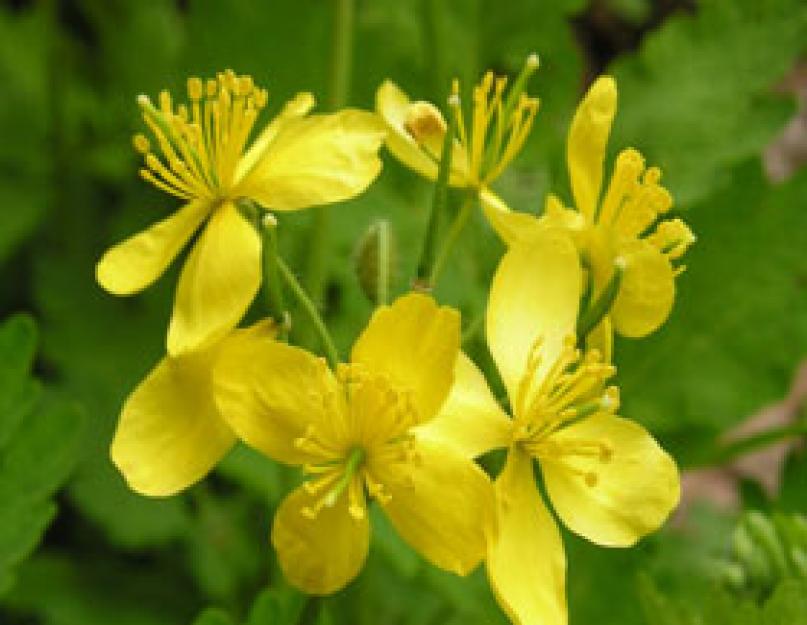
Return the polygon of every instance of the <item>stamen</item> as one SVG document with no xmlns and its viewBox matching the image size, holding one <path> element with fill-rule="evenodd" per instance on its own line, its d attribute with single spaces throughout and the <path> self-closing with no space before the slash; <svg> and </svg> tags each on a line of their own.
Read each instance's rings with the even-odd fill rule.
<svg viewBox="0 0 807 625">
<path fill-rule="evenodd" d="M 161 159 L 151 153 L 150 145 L 143 135 L 136 135 L 133 141 L 135 149 L 146 157 L 146 166 L 152 173 L 144 177 L 161 189 L 183 198 L 217 199 L 226 197 L 235 183 L 235 171 L 259 112 L 266 105 L 266 91 L 256 88 L 250 76 L 238 76 L 230 69 L 205 82 L 195 76 L 187 80 L 187 93 L 190 104 L 175 104 L 169 91 L 161 91 L 158 97 L 158 107 L 154 106 L 147 96 L 138 96 L 138 102 L 145 122 L 156 140 L 162 154 Z"/>
</svg>

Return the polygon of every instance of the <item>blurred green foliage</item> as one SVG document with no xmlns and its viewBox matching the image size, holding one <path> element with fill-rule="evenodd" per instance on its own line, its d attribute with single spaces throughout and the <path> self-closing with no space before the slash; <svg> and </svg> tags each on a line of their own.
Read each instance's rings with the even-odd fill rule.
<svg viewBox="0 0 807 625">
<path fill-rule="evenodd" d="M 463 581 L 424 565 L 378 516 L 369 566 L 350 589 L 313 606 L 284 584 L 267 542 L 271 512 L 295 477 L 246 448 L 238 448 L 206 482 L 171 500 L 149 500 L 129 493 L 108 460 L 108 447 L 122 400 L 160 356 L 177 267 L 141 296 L 121 300 L 103 294 L 93 281 L 94 263 L 106 247 L 173 210 L 174 201 L 139 181 L 129 136 L 139 128 L 135 95 L 182 87 L 187 74 L 207 75 L 229 66 L 268 87 L 272 112 L 297 91 L 311 90 L 325 102 L 333 9 L 330 0 L 176 0 L 18 0 L 0 7 L 0 264 L 4 323 L 0 329 L 0 623 L 53 625 L 247 625 L 307 623 L 363 625 L 504 624 L 481 571 Z M 775 187 L 762 174 L 760 154 L 794 112 L 794 101 L 774 88 L 807 49 L 807 5 L 800 0 L 705 0 L 693 3 L 634 1 L 358 0 L 350 104 L 371 108 L 377 84 L 391 77 L 414 97 L 444 102 L 451 76 L 460 77 L 465 93 L 484 69 L 513 74 L 532 50 L 543 60 L 530 90 L 543 100 L 529 145 L 496 189 L 517 209 L 538 212 L 547 190 L 569 197 L 563 153 L 567 124 L 593 69 L 608 66 L 620 83 L 620 107 L 611 150 L 633 144 L 664 169 L 669 186 L 700 242 L 689 252 L 673 317 L 648 341 L 617 343 L 625 413 L 649 426 L 686 466 L 749 413 L 784 395 L 807 342 L 807 170 Z M 646 625 L 799 624 L 804 617 L 804 587 L 784 582 L 763 599 L 736 600 L 730 588 L 710 595 L 717 559 L 730 553 L 731 515 L 705 510 L 688 517 L 686 531 L 667 530 L 629 551 L 599 550 L 568 535 L 571 621 Z M 432 189 L 389 158 L 383 175 L 366 195 L 334 209 L 325 313 L 342 348 L 350 344 L 372 309 L 356 278 L 352 260 L 356 243 L 376 218 L 390 221 L 398 245 L 395 292 L 406 290 L 417 259 Z M 502 247 L 479 217 L 465 233 L 437 295 L 460 308 L 470 328 L 483 310 L 489 279 Z M 761 502 L 771 510 L 806 513 L 807 462 L 796 452 L 788 463 L 779 496 Z M 305 265 L 308 214 L 280 216 L 280 245 L 293 267 Z M 608 28 L 630 28 L 629 44 L 610 52 L 596 46 L 604 19 Z M 478 334 L 466 346 L 484 363 L 487 357 Z"/>
</svg>

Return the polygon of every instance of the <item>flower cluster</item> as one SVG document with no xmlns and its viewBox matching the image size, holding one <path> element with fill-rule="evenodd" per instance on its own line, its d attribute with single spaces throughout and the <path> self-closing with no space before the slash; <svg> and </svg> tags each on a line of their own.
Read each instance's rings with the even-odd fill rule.
<svg viewBox="0 0 807 625">
<path fill-rule="evenodd" d="M 370 543 L 369 501 L 375 500 L 401 536 L 433 565 L 463 576 L 484 562 L 496 599 L 517 625 L 566 624 L 565 557 L 560 533 L 537 485 L 536 469 L 555 514 L 571 531 L 603 546 L 628 547 L 660 526 L 678 503 L 680 484 L 676 465 L 641 425 L 620 416 L 612 333 L 641 338 L 657 329 L 671 312 L 681 257 L 695 238 L 682 220 L 665 218 L 673 203 L 657 167 L 649 167 L 635 148 L 618 152 L 609 184 L 603 185 L 606 145 L 616 110 L 617 86 L 611 77 L 600 77 L 584 96 L 571 123 L 567 147 L 572 206 L 550 195 L 540 216 L 511 210 L 490 186 L 525 146 L 539 102 L 525 93 L 528 80 L 539 64 L 532 56 L 508 91 L 506 79 L 487 73 L 473 91 L 471 116 L 463 118 L 459 86 L 455 81 L 447 119 L 433 103 L 411 100 L 391 81 L 378 88 L 376 113 L 349 109 L 329 114 L 310 114 L 314 97 L 302 92 L 257 134 L 252 132 L 269 96 L 248 77 L 225 71 L 212 80 L 189 79 L 187 103 L 176 105 L 165 91 L 155 104 L 143 95 L 138 101 L 152 138 L 137 134 L 133 145 L 143 156 L 142 178 L 186 203 L 175 214 L 107 251 L 97 266 L 97 280 L 108 292 L 121 295 L 136 293 L 156 280 L 190 240 L 195 239 L 180 276 L 166 342 L 167 354 L 126 400 L 111 448 L 112 459 L 132 489 L 147 496 L 172 496 L 203 478 L 239 440 L 283 464 L 300 467 L 304 481 L 277 508 L 270 538 L 287 580 L 309 594 L 328 594 L 343 588 L 361 571 Z M 492 277 L 485 320 L 487 343 L 507 396 L 497 400 L 480 368 L 461 350 L 459 313 L 421 290 L 379 305 L 356 341 L 347 362 L 323 358 L 290 343 L 276 318 L 237 328 L 264 280 L 284 278 L 300 298 L 306 297 L 290 272 L 267 273 L 264 228 L 276 226 L 274 214 L 347 199 L 362 193 L 380 172 L 379 151 L 384 144 L 400 162 L 433 181 L 466 190 L 508 247 Z M 496 476 L 483 469 L 478 458 L 495 449 L 507 450 L 503 469 Z"/>
</svg>

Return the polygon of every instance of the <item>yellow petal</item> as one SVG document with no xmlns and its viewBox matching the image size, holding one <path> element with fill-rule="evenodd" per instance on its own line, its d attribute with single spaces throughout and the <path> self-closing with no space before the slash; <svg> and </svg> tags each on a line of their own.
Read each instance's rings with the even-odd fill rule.
<svg viewBox="0 0 807 625">
<path fill-rule="evenodd" d="M 491 226 L 506 245 L 511 246 L 518 242 L 528 242 L 544 229 L 538 217 L 528 213 L 511 211 L 504 201 L 489 189 L 483 188 L 480 194 L 480 202 L 484 213 Z"/>
<path fill-rule="evenodd" d="M 611 317 L 617 332 L 624 336 L 638 338 L 651 333 L 664 323 L 672 310 L 675 294 L 675 278 L 674 271 L 667 257 L 652 245 L 642 240 L 636 240 L 622 246 L 620 251 L 626 265 L 619 291 L 612 308 Z"/>
<path fill-rule="evenodd" d="M 167 344 L 169 354 L 175 355 L 208 345 L 221 338 L 237 325 L 252 301 L 260 286 L 261 278 L 261 244 L 259 236 L 252 225 L 240 215 L 234 204 L 226 203 L 216 210 L 186 261 L 178 284 L 173 313 L 168 332 Z"/>
<path fill-rule="evenodd" d="M 617 98 L 617 90 L 615 80 L 609 76 L 602 76 L 596 80 L 582 100 L 573 118 L 568 137 L 567 150 L 567 161 L 573 194 L 577 207 L 588 220 L 592 223 L 601 189 L 603 172 L 603 164 L 609 132 L 616 112 Z"/>
<path fill-rule="evenodd" d="M 111 458 L 133 490 L 148 496 L 166 496 L 174 494 L 203 478 L 231 447 L 235 440 L 234 434 L 222 419 L 214 403 L 211 381 L 211 371 L 217 348 L 177 358 L 166 357 L 149 374 L 129 397 L 124 405 L 111 448 Z"/>
<path fill-rule="evenodd" d="M 511 440 L 511 421 L 501 408 L 493 396 L 483 375 L 476 366 L 462 351 L 456 362 L 454 384 L 448 397 L 436 418 L 417 428 L 418 437 L 424 440 L 439 442 L 451 447 L 467 458 L 474 458 L 492 449 L 508 446 Z"/>
<path fill-rule="evenodd" d="M 269 145 L 250 173 L 239 185 L 240 193 L 256 200 L 270 210 L 294 210 L 346 200 L 363 192 L 382 170 L 378 152 L 385 134 L 381 120 L 374 114 L 353 109 L 346 109 L 337 113 L 313 115 L 288 121 Z"/>
<path fill-rule="evenodd" d="M 103 288 L 116 295 L 128 295 L 146 288 L 160 276 L 181 250 L 211 210 L 210 202 L 195 199 L 169 217 L 111 248 L 106 252 L 96 266 L 96 279 Z"/>
<path fill-rule="evenodd" d="M 240 340 L 228 342 L 221 351 L 214 375 L 216 401 L 223 417 L 240 439 L 272 458 L 288 464 L 302 464 L 310 460 L 309 456 L 295 447 L 295 440 L 304 434 L 308 425 L 321 425 L 333 421 L 336 415 L 327 414 L 321 398 L 324 394 L 335 390 L 335 379 L 320 359 L 302 349 L 279 342 L 259 338 L 245 337 Z"/>
<path fill-rule="evenodd" d="M 542 366 L 537 370 L 536 381 L 557 358 L 565 337 L 574 333 L 581 289 L 581 271 L 577 251 L 568 236 L 558 229 L 547 229 L 539 236 L 534 237 L 530 243 L 512 247 L 503 257 L 495 273 L 490 291 L 486 323 L 488 345 L 513 403 L 517 395 L 519 384 L 526 371 L 529 355 L 537 339 L 542 338 Z"/>
<path fill-rule="evenodd" d="M 391 497 L 383 507 L 399 534 L 422 555 L 436 566 L 460 575 L 467 575 L 482 561 L 485 551 L 485 526 L 490 522 L 493 500 L 493 490 L 489 478 L 476 464 L 448 447 L 432 442 L 420 441 L 417 447 L 419 461 L 406 467 L 406 474 L 412 481 L 391 480 L 386 485 Z"/>
<path fill-rule="evenodd" d="M 401 163 L 430 180 L 436 180 L 438 172 L 438 164 L 443 146 L 447 124 L 438 109 L 430 103 L 422 102 L 411 102 L 409 97 L 396 85 L 387 79 L 379 88 L 376 94 L 376 111 L 387 126 L 386 146 Z M 464 187 L 468 185 L 469 174 L 467 152 L 459 141 L 454 141 L 449 184 L 456 187 Z M 430 133 L 421 146 L 407 128 L 418 108 L 426 112 L 436 123 L 429 126 L 442 127 L 440 131 Z"/>
<path fill-rule="evenodd" d="M 376 111 L 386 124 L 388 131 L 386 142 L 387 147 L 390 151 L 400 162 L 428 179 L 435 180 L 437 176 L 438 167 L 435 161 L 423 150 L 406 130 L 405 123 L 411 102 L 407 95 L 395 84 L 387 80 L 378 89 L 376 95 Z"/>
<path fill-rule="evenodd" d="M 678 503 L 680 492 L 679 474 L 672 458 L 662 450 L 650 434 L 635 422 L 613 416 L 595 416 L 570 426 L 554 435 L 551 440 L 569 447 L 594 442 L 606 445 L 605 455 L 579 454 L 540 459 L 547 490 L 556 511 L 569 529 L 600 545 L 621 547 L 633 545 L 638 539 L 659 527 Z"/>
<path fill-rule="evenodd" d="M 412 293 L 399 298 L 390 306 L 379 307 L 374 313 L 367 327 L 354 345 L 351 357 L 352 362 L 364 364 L 370 371 L 385 374 L 396 388 L 412 392 L 414 405 L 418 412 L 418 422 L 422 423 L 434 417 L 447 397 L 453 382 L 453 371 L 460 345 L 460 317 L 457 311 L 448 307 L 439 307 L 431 297 L 422 294 Z"/>
<path fill-rule="evenodd" d="M 286 103 L 283 109 L 263 130 L 251 145 L 238 164 L 235 179 L 240 181 L 249 173 L 258 162 L 267 148 L 288 121 L 306 116 L 315 105 L 315 97 L 310 93 L 302 92 L 297 94 L 294 98 Z"/>
<path fill-rule="evenodd" d="M 332 506 L 324 506 L 313 520 L 301 512 L 314 504 L 314 499 L 301 487 L 293 491 L 282 503 L 276 513 L 272 530 L 272 543 L 276 551 L 281 569 L 290 583 L 308 594 L 323 595 L 338 591 L 356 577 L 363 567 L 369 547 L 369 524 L 367 511 L 360 519 L 353 518 L 348 510 L 348 496 L 343 493 Z"/>
<path fill-rule="evenodd" d="M 488 540 L 486 563 L 491 586 L 500 605 L 516 625 L 565 625 L 567 621 L 565 590 L 565 558 L 562 541 L 557 526 L 546 508 L 536 487 L 531 458 L 514 448 L 509 454 L 505 468 L 495 483 L 496 501 L 495 523 Z"/>
</svg>

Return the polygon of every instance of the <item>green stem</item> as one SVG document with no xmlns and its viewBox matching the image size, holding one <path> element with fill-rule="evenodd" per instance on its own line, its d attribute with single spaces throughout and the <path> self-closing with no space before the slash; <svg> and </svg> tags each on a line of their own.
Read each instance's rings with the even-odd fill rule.
<svg viewBox="0 0 807 625">
<path fill-rule="evenodd" d="M 417 269 L 416 284 L 419 289 L 430 290 L 433 286 L 433 276 L 437 258 L 438 237 L 448 202 L 448 192 L 453 150 L 453 143 L 457 128 L 457 116 L 452 105 L 448 128 L 445 134 L 439 166 L 437 179 L 435 185 L 429 221 L 424 238 L 423 247 Z"/>
<path fill-rule="evenodd" d="M 322 597 L 318 596 L 308 596 L 306 602 L 301 611 L 299 621 L 299 625 L 314 625 L 318 620 L 322 606 Z"/>
<path fill-rule="evenodd" d="M 622 265 L 617 265 L 614 270 L 614 274 L 597 297 L 593 301 L 582 313 L 578 319 L 577 328 L 578 339 L 582 344 L 588 335 L 600 322 L 603 318 L 610 310 L 619 291 L 624 271 Z"/>
<path fill-rule="evenodd" d="M 327 99 L 330 110 L 334 111 L 342 107 L 347 103 L 351 79 L 353 40 L 353 29 L 355 14 L 355 0 L 335 0 L 332 60 L 330 71 L 329 93 Z M 327 273 L 330 250 L 331 215 L 329 206 L 320 206 L 313 209 L 313 221 L 307 247 L 311 250 L 306 268 L 304 283 L 313 300 L 318 303 L 322 303 L 327 279 Z M 310 335 L 301 337 L 303 344 L 310 342 Z"/>
<path fill-rule="evenodd" d="M 263 231 L 263 281 L 265 300 L 270 314 L 277 324 L 283 335 L 287 332 L 289 323 L 288 314 L 285 306 L 282 286 L 278 270 L 278 254 L 276 228 L 276 222 L 272 216 L 268 214 L 263 217 L 262 227 Z"/>
<path fill-rule="evenodd" d="M 281 258 L 276 257 L 277 267 L 286 284 L 293 295 L 302 308 L 316 332 L 324 349 L 326 358 L 331 368 L 335 369 L 339 362 L 339 356 L 338 351 L 316 306 L 292 272 Z"/>
<path fill-rule="evenodd" d="M 469 192 L 466 196 L 449 230 L 444 239 L 433 266 L 429 279 L 429 283 L 432 287 L 436 284 L 439 277 L 442 272 L 457 239 L 467 223 L 474 207 L 476 196 L 474 192 Z"/>
</svg>

